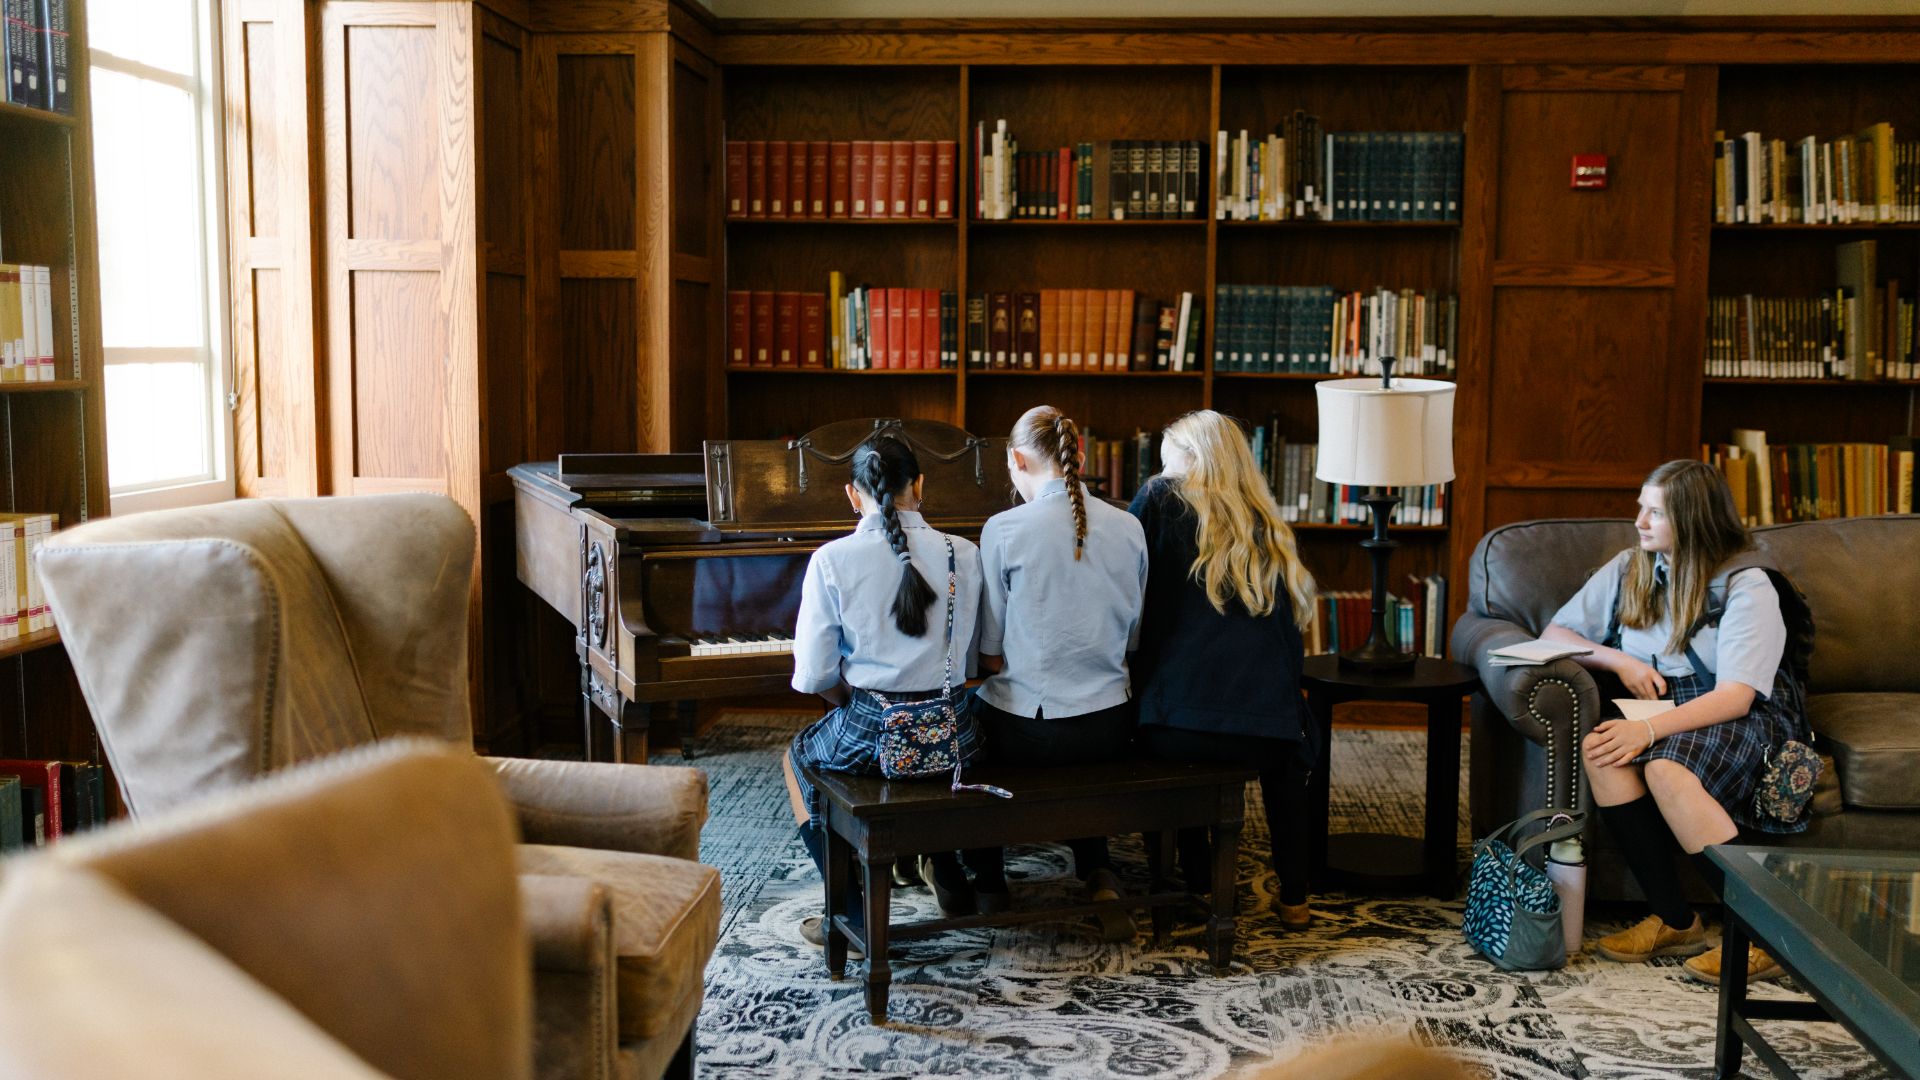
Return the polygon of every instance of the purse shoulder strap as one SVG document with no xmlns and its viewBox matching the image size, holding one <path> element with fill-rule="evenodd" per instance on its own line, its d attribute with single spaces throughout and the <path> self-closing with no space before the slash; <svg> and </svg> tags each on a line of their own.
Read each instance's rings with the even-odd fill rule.
<svg viewBox="0 0 1920 1080">
<path fill-rule="evenodd" d="M 952 685 L 952 663 L 951 650 L 953 634 L 957 588 L 957 559 L 951 536 L 944 536 L 948 564 L 945 630 L 943 653 L 944 670 L 943 681 L 943 699 L 951 697 Z"/>
</svg>

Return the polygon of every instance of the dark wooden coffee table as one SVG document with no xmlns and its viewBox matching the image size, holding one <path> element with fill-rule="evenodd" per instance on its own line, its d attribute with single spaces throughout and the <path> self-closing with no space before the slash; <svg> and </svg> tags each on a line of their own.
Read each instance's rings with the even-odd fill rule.
<svg viewBox="0 0 1920 1080">
<path fill-rule="evenodd" d="M 1010 800 L 973 792 L 952 792 L 945 780 L 890 781 L 807 769 L 825 799 L 827 966 L 834 979 L 843 976 L 849 939 L 856 940 L 867 956 L 866 1003 L 873 1022 L 885 1022 L 891 974 L 887 954 L 888 940 L 924 937 L 952 929 L 1016 924 L 1089 914 L 1111 907 L 1152 907 L 1156 939 L 1165 940 L 1173 906 L 1189 902 L 1190 894 L 1160 885 L 1169 877 L 1173 830 L 1194 826 L 1211 828 L 1214 839 L 1208 948 L 1215 971 L 1224 974 L 1230 965 L 1235 937 L 1236 858 L 1247 784 L 1256 774 L 1250 769 L 1129 760 L 1077 766 L 1021 769 L 986 767 L 967 773 L 967 780 L 997 785 L 1014 793 Z M 891 866 L 898 855 L 1146 832 L 1154 891 L 1117 900 L 889 925 Z M 859 934 L 847 919 L 850 871 L 857 861 L 863 886 L 865 935 Z"/>
<path fill-rule="evenodd" d="M 1715 1075 L 1736 1078 L 1744 1048 L 1751 1048 L 1776 1076 L 1788 1080 L 1798 1075 L 1753 1027 L 1753 1020 L 1812 1020 L 1839 1022 L 1894 1073 L 1910 1078 L 1920 1077 L 1920 853 L 1721 846 L 1709 848 L 1710 858 L 1725 871 L 1723 898 L 1726 908 Z M 1744 958 L 1749 940 L 1773 956 L 1813 1001 L 1749 1000 Z"/>
</svg>

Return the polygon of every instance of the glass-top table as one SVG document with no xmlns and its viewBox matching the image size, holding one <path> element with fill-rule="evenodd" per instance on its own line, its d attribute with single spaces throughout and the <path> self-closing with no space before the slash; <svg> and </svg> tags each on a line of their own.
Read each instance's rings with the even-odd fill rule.
<svg viewBox="0 0 1920 1080">
<path fill-rule="evenodd" d="M 1795 1077 L 1793 1070 L 1752 1027 L 1753 1019 L 1831 1020 L 1842 1024 L 1889 1068 L 1909 1078 L 1920 1078 L 1920 853 L 1739 847 L 1711 847 L 1709 856 L 1727 872 L 1723 895 L 1726 911 L 1716 1068 L 1718 1077 L 1737 1077 L 1742 1050 L 1750 1047 L 1777 1077 Z M 1749 940 L 1776 958 L 1814 1002 L 1749 1000 L 1743 958 Z"/>
</svg>

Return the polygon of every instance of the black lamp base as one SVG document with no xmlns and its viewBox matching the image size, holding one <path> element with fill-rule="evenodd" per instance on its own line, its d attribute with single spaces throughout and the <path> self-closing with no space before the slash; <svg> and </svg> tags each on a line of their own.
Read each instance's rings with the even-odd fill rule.
<svg viewBox="0 0 1920 1080">
<path fill-rule="evenodd" d="M 1370 508 L 1374 535 L 1361 541 L 1361 545 L 1370 555 L 1372 566 L 1371 626 L 1368 640 L 1359 647 L 1341 652 L 1338 660 L 1341 668 L 1379 673 L 1407 670 L 1415 666 L 1417 658 L 1414 653 L 1401 650 L 1387 639 L 1385 625 L 1387 566 L 1392 551 L 1400 545 L 1387 537 L 1387 525 L 1393 510 L 1400 502 L 1400 496 L 1370 493 L 1360 499 Z"/>
</svg>

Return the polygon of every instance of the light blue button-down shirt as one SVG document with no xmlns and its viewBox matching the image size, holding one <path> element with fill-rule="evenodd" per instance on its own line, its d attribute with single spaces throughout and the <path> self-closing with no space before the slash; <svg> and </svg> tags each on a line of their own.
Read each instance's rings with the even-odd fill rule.
<svg viewBox="0 0 1920 1080">
<path fill-rule="evenodd" d="M 1004 655 L 1005 667 L 981 686 L 981 699 L 1004 711 L 1028 717 L 1069 718 L 1120 705 L 1131 697 L 1126 655 L 1137 643 L 1148 570 L 1146 540 L 1138 518 L 1082 490 L 1089 528 L 1081 560 L 1074 559 L 1074 521 L 1063 477 L 1042 486 L 1034 501 L 990 517 L 981 535 L 982 562 L 986 580 L 980 646 L 983 653 Z"/>
<path fill-rule="evenodd" d="M 1704 627 L 1690 642 L 1708 671 L 1697 673 L 1716 682 L 1738 682 L 1753 688 L 1762 698 L 1769 697 L 1786 644 L 1786 629 L 1779 605 L 1779 595 L 1767 574 L 1756 567 L 1736 572 L 1728 578 L 1724 610 L 1719 627 Z M 1627 549 L 1593 574 L 1583 588 L 1552 617 L 1551 621 L 1599 644 L 1605 635 L 1633 549 Z M 1621 627 L 1620 651 L 1654 666 L 1663 677 L 1695 675 L 1683 649 L 1678 653 L 1666 651 L 1672 631 L 1672 615 L 1666 612 L 1654 626 L 1642 628 Z M 1659 556 L 1660 570 L 1665 571 L 1665 557 Z"/>
<path fill-rule="evenodd" d="M 890 610 L 900 582 L 900 564 L 888 543 L 880 516 L 866 515 L 853 534 L 825 544 L 812 555 L 804 580 L 793 648 L 795 672 L 790 685 L 801 693 L 821 693 L 844 679 L 851 686 L 868 690 L 906 692 L 937 690 L 942 686 L 948 573 L 944 534 L 928 525 L 918 512 L 901 511 L 898 516 L 907 538 L 911 560 L 937 596 L 927 609 L 927 631 L 922 637 L 908 637 L 897 628 Z M 978 620 L 982 578 L 980 555 L 973 542 L 952 536 L 956 565 L 955 613 L 951 654 L 954 685 L 962 684 L 976 668 Z"/>
</svg>

